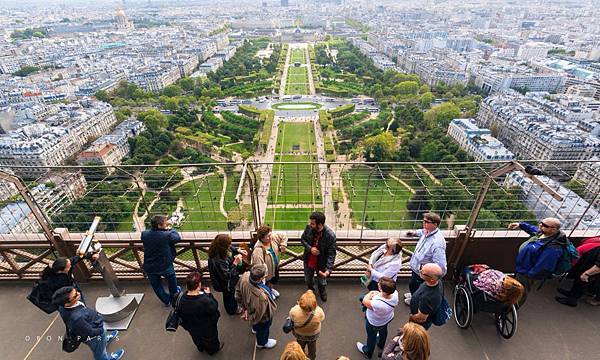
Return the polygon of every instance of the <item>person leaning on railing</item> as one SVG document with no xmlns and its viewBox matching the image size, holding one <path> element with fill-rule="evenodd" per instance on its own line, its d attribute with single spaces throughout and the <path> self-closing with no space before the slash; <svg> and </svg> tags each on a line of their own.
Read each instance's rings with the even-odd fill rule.
<svg viewBox="0 0 600 360">
<path fill-rule="evenodd" d="M 57 258 L 51 265 L 46 267 L 42 272 L 41 279 L 47 283 L 47 287 L 50 298 L 56 290 L 66 286 L 72 286 L 80 292 L 81 302 L 85 303 L 84 297 L 78 284 L 73 275 L 74 266 L 83 259 L 87 259 L 95 261 L 99 258 L 99 253 L 88 253 L 84 258 L 77 255 L 69 258 L 61 257 Z"/>
<path fill-rule="evenodd" d="M 402 243 L 400 239 L 395 238 L 391 238 L 386 241 L 386 243 L 377 248 L 371 255 L 365 274 L 369 280 L 367 287 L 369 291 L 374 291 L 378 290 L 378 282 L 381 277 L 389 277 L 395 282 L 402 265 Z"/>
<path fill-rule="evenodd" d="M 141 235 L 141 239 L 144 247 L 144 261 L 143 268 L 148 277 L 152 287 L 155 293 L 165 306 L 170 306 L 177 293 L 181 290 L 177 283 L 175 270 L 173 264 L 176 255 L 175 244 L 181 240 L 180 236 L 176 231 L 171 228 L 166 216 L 162 215 L 156 215 L 151 220 L 151 229 L 143 231 Z M 163 277 L 167 279 L 169 290 L 169 294 L 165 293 L 161 280 Z"/>
<path fill-rule="evenodd" d="M 212 285 L 215 290 L 223 293 L 223 301 L 226 312 L 231 315 L 241 313 L 242 309 L 235 300 L 235 288 L 239 280 L 239 274 L 243 268 L 242 258 L 247 255 L 246 250 L 239 249 L 238 247 L 231 245 L 232 239 L 230 235 L 226 234 L 218 234 L 211 243 L 208 252 L 208 268 Z"/>
<path fill-rule="evenodd" d="M 436 263 L 442 270 L 442 278 L 446 273 L 447 269 L 446 250 L 446 241 L 439 228 L 441 222 L 441 218 L 438 214 L 430 212 L 423 215 L 423 229 L 415 231 L 411 231 L 407 232 L 406 236 L 420 236 L 410 260 L 411 276 L 409 284 L 409 292 L 404 294 L 404 301 L 406 305 L 410 305 L 410 299 L 424 281 L 420 274 L 421 268 L 428 263 Z"/>
</svg>

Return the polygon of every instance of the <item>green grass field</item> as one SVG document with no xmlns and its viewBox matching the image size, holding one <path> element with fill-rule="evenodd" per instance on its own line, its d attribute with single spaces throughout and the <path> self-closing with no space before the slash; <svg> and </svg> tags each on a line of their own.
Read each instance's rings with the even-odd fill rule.
<svg viewBox="0 0 600 360">
<path fill-rule="evenodd" d="M 290 65 L 292 65 L 297 62 L 301 64 L 306 64 L 306 54 L 304 49 L 292 49 L 290 57 Z"/>
<path fill-rule="evenodd" d="M 273 168 L 269 197 L 269 204 L 322 204 L 318 166 L 313 164 L 276 164 Z M 280 126 L 276 151 L 275 162 L 310 162 L 317 161 L 315 146 L 314 126 L 310 123 L 302 123 L 284 122 Z M 304 155 L 289 155 L 290 152 L 302 152 Z M 298 149 L 294 150 L 295 145 Z"/>
<path fill-rule="evenodd" d="M 170 194 L 159 201 L 152 209 L 153 213 L 158 211 L 169 214 L 176 210 L 178 198 L 183 201 L 183 212 L 185 216 L 184 220 L 178 227 L 179 230 L 187 231 L 206 230 L 227 230 L 227 220 L 221 212 L 219 206 L 221 193 L 223 185 L 223 177 L 217 173 L 203 178 L 192 180 L 177 188 Z M 240 178 L 240 173 L 228 174 L 228 181 L 224 199 L 224 210 L 229 211 L 236 208 L 235 195 Z"/>
<path fill-rule="evenodd" d="M 289 95 L 298 94 L 309 94 L 308 79 L 308 75 L 306 67 L 297 67 L 289 66 L 288 71 L 286 82 L 286 88 L 285 93 Z"/>
<path fill-rule="evenodd" d="M 293 151 L 308 152 L 314 151 L 315 146 L 314 143 L 315 139 L 314 134 L 314 129 L 311 123 L 301 123 L 285 122 L 280 125 L 277 142 L 276 153 L 288 153 Z M 295 145 L 299 145 L 299 150 L 292 150 Z M 293 162 L 298 160 L 289 160 Z"/>
<path fill-rule="evenodd" d="M 276 208 L 278 209 L 268 208 L 265 217 L 265 223 L 273 225 L 275 230 L 303 230 L 308 222 L 309 215 L 314 211 L 322 211 L 322 208 Z"/>
<path fill-rule="evenodd" d="M 343 181 L 346 193 L 348 194 L 352 211 L 352 219 L 355 225 L 361 225 L 363 218 L 364 199 L 367 195 L 367 203 L 365 227 L 369 229 L 408 229 L 413 228 L 413 222 L 408 217 L 406 208 L 406 204 L 412 194 L 397 181 L 386 175 L 384 180 L 379 176 L 379 172 L 375 171 L 368 180 L 371 169 L 365 166 L 357 166 L 343 173 Z"/>
</svg>

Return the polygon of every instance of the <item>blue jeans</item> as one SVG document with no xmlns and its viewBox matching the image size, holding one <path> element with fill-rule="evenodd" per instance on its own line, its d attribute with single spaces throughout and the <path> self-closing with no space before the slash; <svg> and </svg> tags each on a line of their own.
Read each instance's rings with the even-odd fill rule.
<svg viewBox="0 0 600 360">
<path fill-rule="evenodd" d="M 86 341 L 85 344 L 90 347 L 94 357 L 94 360 L 110 360 L 109 356 L 106 349 L 107 345 L 107 335 L 106 330 L 100 335 L 95 337 L 90 338 L 90 340 Z"/>
<path fill-rule="evenodd" d="M 375 350 L 375 346 L 379 347 L 380 349 L 384 348 L 387 338 L 387 324 L 380 326 L 373 326 L 365 317 L 365 326 L 367 334 L 367 343 L 362 347 L 363 352 L 366 356 L 370 358 Z"/>
<path fill-rule="evenodd" d="M 411 294 L 414 294 L 419 287 L 424 281 L 420 276 L 419 274 L 412 271 L 411 274 L 411 278 L 409 284 L 409 290 Z"/>
<path fill-rule="evenodd" d="M 267 322 L 259 323 L 257 324 L 252 326 L 252 328 L 256 333 L 257 345 L 262 346 L 263 346 L 268 342 L 269 336 L 269 330 L 272 323 L 272 320 L 268 320 Z"/>
<path fill-rule="evenodd" d="M 177 292 L 177 285 L 176 274 L 173 265 L 166 270 L 162 272 L 158 273 L 148 273 L 147 275 L 151 285 L 155 293 L 162 302 L 166 305 L 170 304 L 174 298 Z M 166 293 L 163 287 L 162 282 L 162 277 L 166 278 L 168 284 L 169 290 L 169 294 Z"/>
</svg>

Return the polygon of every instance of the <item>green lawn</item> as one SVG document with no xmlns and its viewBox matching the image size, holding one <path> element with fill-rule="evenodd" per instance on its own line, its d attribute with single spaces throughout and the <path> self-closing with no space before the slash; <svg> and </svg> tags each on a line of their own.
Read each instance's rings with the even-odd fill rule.
<svg viewBox="0 0 600 360">
<path fill-rule="evenodd" d="M 322 204 L 318 165 L 314 164 L 276 164 L 273 168 L 269 198 L 269 203 L 274 204 Z M 317 162 L 316 156 L 314 130 L 312 123 L 301 123 L 285 122 L 280 125 L 276 153 L 275 162 Z M 301 152 L 305 155 L 283 155 L 294 151 Z M 293 150 L 293 146 L 298 146 L 298 150 Z"/>
<path fill-rule="evenodd" d="M 315 139 L 314 134 L 314 126 L 310 123 L 303 123 L 283 122 L 279 127 L 279 132 L 277 141 L 276 152 L 279 153 L 288 153 L 294 151 L 298 151 L 307 153 L 314 151 L 315 146 L 314 143 Z M 299 150 L 293 150 L 293 146 L 299 145 Z M 297 160 L 289 160 L 293 162 Z"/>
<path fill-rule="evenodd" d="M 409 191 L 397 181 L 387 176 L 383 179 L 379 176 L 379 172 L 373 172 L 369 180 L 370 169 L 365 166 L 357 166 L 342 174 L 345 190 L 349 197 L 352 214 L 352 219 L 355 225 L 361 225 L 363 218 L 364 199 L 367 195 L 366 219 L 365 227 L 371 229 L 402 229 L 413 228 L 413 223 L 408 217 L 406 208 L 406 204 L 411 195 Z"/>
<path fill-rule="evenodd" d="M 306 67 L 297 67 L 289 66 L 288 71 L 286 82 L 286 94 L 309 94 L 308 81 L 308 75 Z"/>
<path fill-rule="evenodd" d="M 292 49 L 290 56 L 290 65 L 293 66 L 293 64 L 297 62 L 301 64 L 306 64 L 306 54 L 304 49 Z"/>
<path fill-rule="evenodd" d="M 274 204 L 322 204 L 320 184 L 318 170 L 318 165 L 314 164 L 274 164 L 269 197 L 269 203 Z M 287 162 L 292 161 L 304 162 L 317 161 L 316 156 L 292 156 L 287 155 L 276 157 L 275 161 Z"/>
<path fill-rule="evenodd" d="M 268 208 L 265 217 L 265 223 L 271 225 L 276 230 L 303 230 L 308 222 L 309 215 L 314 211 L 322 211 L 322 208 Z"/>
<path fill-rule="evenodd" d="M 180 230 L 187 231 L 206 230 L 227 231 L 227 220 L 220 211 L 219 205 L 221 192 L 223 185 L 223 177 L 217 173 L 209 176 L 188 182 L 174 190 L 171 194 L 163 197 L 153 208 L 153 212 L 158 211 L 169 214 L 176 209 L 178 199 L 183 199 L 183 211 L 185 218 L 178 228 Z M 228 182 L 225 194 L 224 203 L 224 207 L 226 211 L 236 211 L 237 205 L 235 201 L 235 196 L 240 178 L 240 173 L 228 174 Z"/>
</svg>

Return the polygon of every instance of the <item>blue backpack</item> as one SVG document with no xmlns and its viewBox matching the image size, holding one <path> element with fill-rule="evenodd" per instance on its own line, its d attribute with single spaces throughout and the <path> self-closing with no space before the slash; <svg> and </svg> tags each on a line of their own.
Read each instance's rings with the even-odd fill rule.
<svg viewBox="0 0 600 360">
<path fill-rule="evenodd" d="M 437 326 L 443 326 L 448 320 L 452 318 L 453 314 L 453 311 L 445 297 L 442 297 L 442 301 L 432 318 L 432 323 Z"/>
</svg>

